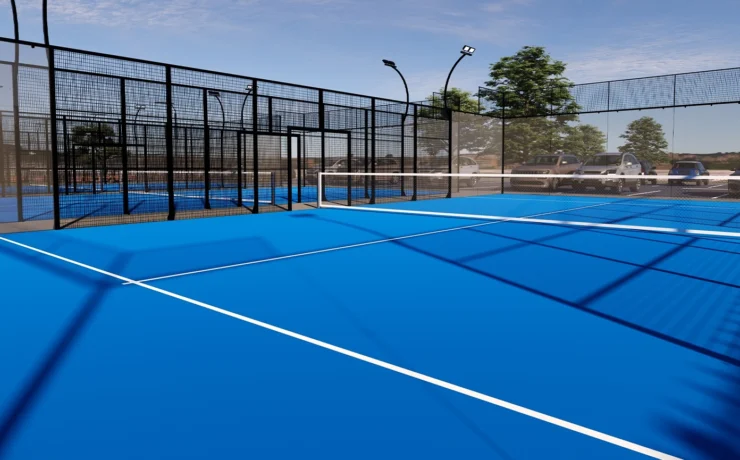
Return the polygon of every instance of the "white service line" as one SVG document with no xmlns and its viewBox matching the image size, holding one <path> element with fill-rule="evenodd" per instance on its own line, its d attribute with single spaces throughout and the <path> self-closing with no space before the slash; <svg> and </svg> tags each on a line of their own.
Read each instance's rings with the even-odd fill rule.
<svg viewBox="0 0 740 460">
<path fill-rule="evenodd" d="M 172 298 L 278 333 L 379 367 L 476 399 L 557 426 L 657 459 L 673 460 L 678 458 L 650 448 L 646 447 L 530 409 L 414 371 L 316 339 L 218 307 L 131 279 L 27 245 L 6 238 L 0 237 L 1 241 L 74 265 L 78 267 L 120 280 L 163 295 Z"/>
<path fill-rule="evenodd" d="M 535 223 L 539 224 L 584 227 L 617 229 L 618 230 L 632 230 L 662 233 L 699 235 L 706 236 L 716 236 L 740 238 L 740 233 L 734 232 L 726 232 L 692 229 L 686 229 L 629 225 L 597 223 L 578 221 L 572 221 L 537 219 L 529 217 L 513 218 L 502 216 L 492 216 L 469 214 L 422 211 L 416 211 L 401 209 L 364 207 L 348 207 L 324 204 L 322 208 L 329 209 L 337 209 L 357 211 L 367 211 L 416 215 L 438 216 L 442 217 L 471 219 L 480 220 L 488 220 L 524 223 Z"/>
<path fill-rule="evenodd" d="M 168 275 L 139 280 L 139 282 L 149 282 L 212 272 L 271 262 L 296 258 L 325 253 L 356 248 L 409 239 L 451 232 L 506 222 L 506 219 L 501 221 L 481 223 L 415 234 L 373 241 L 317 250 L 294 254 L 222 266 Z M 528 217 L 542 217 L 548 215 L 602 206 L 611 203 L 602 203 L 593 205 L 564 210 L 537 214 Z M 126 285 L 132 283 L 123 283 Z"/>
<path fill-rule="evenodd" d="M 728 194 L 723 194 L 723 195 L 712 197 L 712 199 L 717 199 L 722 198 L 730 195 Z"/>
</svg>

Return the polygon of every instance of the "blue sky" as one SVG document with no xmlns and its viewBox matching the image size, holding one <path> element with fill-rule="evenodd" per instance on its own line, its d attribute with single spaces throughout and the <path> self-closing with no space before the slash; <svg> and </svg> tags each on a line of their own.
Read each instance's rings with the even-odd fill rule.
<svg viewBox="0 0 740 460">
<path fill-rule="evenodd" d="M 445 76 L 463 43 L 478 47 L 475 57 L 465 60 L 453 78 L 453 85 L 473 90 L 485 81 L 489 64 L 525 45 L 545 45 L 554 57 L 569 63 L 567 75 L 576 82 L 582 82 L 724 67 L 740 66 L 740 29 L 736 24 L 740 13 L 738 0 L 706 0 L 702 2 L 677 0 L 316 0 L 49 0 L 51 40 L 56 44 L 144 58 L 387 97 L 403 98 L 402 86 L 393 73 L 381 65 L 381 58 L 395 59 L 409 80 L 413 99 L 421 99 L 444 84 Z M 40 0 L 19 0 L 22 39 L 41 41 Z M 0 30 L 3 36 L 13 35 L 9 0 L 0 0 Z"/>
<path fill-rule="evenodd" d="M 398 99 L 403 99 L 403 87 L 395 74 L 381 64 L 382 57 L 395 60 L 409 81 L 412 100 L 420 100 L 441 86 L 462 45 L 469 44 L 477 47 L 476 55 L 464 61 L 453 76 L 452 85 L 473 91 L 486 80 L 490 64 L 526 45 L 545 45 L 553 57 L 568 63 L 567 76 L 576 83 L 718 68 L 740 66 L 739 0 L 706 0 L 702 2 L 678 0 L 336 0 L 49 0 L 51 41 L 56 44 L 253 76 Z M 18 0 L 22 39 L 42 41 L 40 10 L 41 0 Z M 13 35 L 9 0 L 0 0 L 0 36 Z M 716 145 L 716 150 L 728 150 L 732 146 Z"/>
</svg>

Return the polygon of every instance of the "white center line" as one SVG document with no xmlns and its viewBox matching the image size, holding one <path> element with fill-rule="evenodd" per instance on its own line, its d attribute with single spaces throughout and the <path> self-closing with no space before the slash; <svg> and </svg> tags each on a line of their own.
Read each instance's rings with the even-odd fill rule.
<svg viewBox="0 0 740 460">
<path fill-rule="evenodd" d="M 194 275 L 242 267 L 259 264 L 291 259 L 313 255 L 344 250 L 380 244 L 445 233 L 458 231 L 472 228 L 498 224 L 507 222 L 516 218 L 504 218 L 495 222 L 486 222 L 451 228 L 397 237 L 329 248 L 282 256 L 203 269 L 155 277 L 139 280 L 141 282 L 149 282 Z M 602 203 L 598 204 L 537 214 L 529 216 L 527 218 L 542 217 L 554 214 L 567 212 L 585 209 L 607 205 L 613 203 Z"/>
<path fill-rule="evenodd" d="M 439 379 L 368 356 L 264 322 L 187 297 L 131 279 L 27 245 L 1 237 L 1 241 L 107 276 L 194 305 L 282 335 L 380 367 L 484 402 L 596 439 L 657 459 L 673 460 L 678 458 L 662 452 L 625 440 L 570 422 L 509 402 Z"/>
</svg>

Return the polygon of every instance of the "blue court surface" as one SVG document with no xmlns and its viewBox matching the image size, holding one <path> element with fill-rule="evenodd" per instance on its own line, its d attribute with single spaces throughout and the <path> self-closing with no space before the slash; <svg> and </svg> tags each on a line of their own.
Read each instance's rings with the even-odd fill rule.
<svg viewBox="0 0 740 460">
<path fill-rule="evenodd" d="M 0 314 L 0 457 L 9 459 L 254 458 L 486 458 L 517 459 L 740 458 L 740 209 L 731 203 L 625 200 L 617 198 L 498 195 L 386 205 L 381 208 L 600 223 L 598 227 L 326 209 L 0 236 L 0 277 L 3 287 Z M 670 232 L 622 229 L 610 225 L 676 228 Z"/>
</svg>

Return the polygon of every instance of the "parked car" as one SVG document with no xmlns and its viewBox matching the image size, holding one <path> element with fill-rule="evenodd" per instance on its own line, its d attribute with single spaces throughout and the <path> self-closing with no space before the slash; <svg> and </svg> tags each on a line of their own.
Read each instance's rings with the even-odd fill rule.
<svg viewBox="0 0 740 460">
<path fill-rule="evenodd" d="M 617 193 L 622 193 L 625 186 L 629 186 L 631 191 L 636 192 L 640 191 L 641 180 L 637 179 L 621 179 L 617 176 L 623 175 L 630 176 L 639 176 L 642 168 L 635 156 L 629 153 L 601 153 L 595 155 L 586 161 L 581 168 L 576 171 L 576 175 L 585 176 L 605 176 L 603 180 L 583 179 L 574 179 L 573 185 L 576 190 L 583 191 L 588 187 L 592 187 L 599 191 L 609 189 Z"/>
<path fill-rule="evenodd" d="M 650 176 L 657 176 L 657 171 L 650 161 L 644 160 L 639 160 L 641 167 L 641 175 Z M 649 179 L 647 178 L 642 181 L 643 185 L 650 183 L 654 185 L 657 184 L 657 179 Z"/>
<path fill-rule="evenodd" d="M 674 185 L 689 182 L 693 182 L 697 185 L 701 185 L 703 183 L 705 186 L 709 184 L 709 180 L 700 180 L 702 176 L 709 176 L 710 174 L 700 161 L 680 161 L 673 164 L 668 176 L 686 176 L 691 178 L 689 179 L 673 180 L 669 179 L 669 185 Z"/>
<path fill-rule="evenodd" d="M 736 198 L 740 198 L 740 180 L 732 180 L 728 182 L 728 190 L 730 197 Z M 740 168 L 737 168 L 731 176 L 736 177 L 740 176 Z"/>
<path fill-rule="evenodd" d="M 453 160 L 453 172 L 457 172 L 460 174 L 466 174 L 475 175 L 480 174 L 480 168 L 477 162 L 471 158 L 462 156 L 457 159 Z M 470 188 L 476 185 L 478 181 L 478 178 L 472 176 L 468 178 L 462 178 L 461 181 L 465 182 Z"/>
<path fill-rule="evenodd" d="M 401 170 L 400 165 L 400 161 L 394 158 L 378 158 L 375 163 L 375 173 L 400 173 Z M 376 176 L 376 182 L 389 182 L 392 184 L 397 184 L 401 182 L 401 177 L 397 175 L 392 175 L 388 176 Z M 364 171 L 364 165 L 361 161 L 360 169 L 356 170 L 356 172 L 360 172 Z"/>
<path fill-rule="evenodd" d="M 578 170 L 582 165 L 579 159 L 573 155 L 567 154 L 552 154 L 550 155 L 538 155 L 530 159 L 522 165 L 515 168 L 510 173 L 523 176 L 520 178 L 511 178 L 510 183 L 512 188 L 516 189 L 523 188 L 533 188 L 549 190 L 553 190 L 562 185 L 569 185 L 569 179 L 559 179 L 557 178 L 547 179 L 539 177 L 527 177 L 527 175 L 542 174 L 571 174 Z"/>
<path fill-rule="evenodd" d="M 329 166 L 325 168 L 325 172 L 337 173 L 340 172 L 348 172 L 348 163 L 347 159 L 339 159 Z M 306 171 L 305 183 L 309 185 L 316 185 L 318 180 L 319 167 Z M 365 170 L 364 159 L 352 159 L 351 170 L 353 172 L 364 172 Z M 324 178 L 327 184 L 346 184 L 346 177 L 340 176 L 325 176 Z"/>
</svg>

